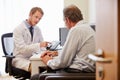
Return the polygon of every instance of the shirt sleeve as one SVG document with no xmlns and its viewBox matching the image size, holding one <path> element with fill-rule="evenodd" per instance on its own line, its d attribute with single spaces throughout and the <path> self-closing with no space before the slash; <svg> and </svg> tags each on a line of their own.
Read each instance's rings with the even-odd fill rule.
<svg viewBox="0 0 120 80">
<path fill-rule="evenodd" d="M 53 59 L 48 61 L 47 65 L 53 69 L 63 68 L 67 67 L 71 64 L 72 60 L 73 59 L 75 55 L 77 50 L 78 40 L 79 40 L 78 37 L 76 37 L 78 35 L 75 30 L 71 30 L 73 31 L 69 31 L 68 36 L 65 43 L 63 47 L 63 50 L 60 52 L 59 53 L 57 57 Z M 76 36 L 74 36 L 75 34 Z"/>
</svg>

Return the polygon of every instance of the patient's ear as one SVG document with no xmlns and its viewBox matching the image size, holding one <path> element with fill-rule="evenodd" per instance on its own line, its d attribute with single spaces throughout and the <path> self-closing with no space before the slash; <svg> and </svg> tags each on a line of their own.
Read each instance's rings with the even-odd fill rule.
<svg viewBox="0 0 120 80">
<path fill-rule="evenodd" d="M 68 17 L 66 17 L 66 22 L 69 23 L 70 23 L 70 21 Z"/>
<path fill-rule="evenodd" d="M 73 25 L 74 27 L 74 23 L 67 17 L 66 18 L 66 24 L 68 29 L 70 29 Z"/>
</svg>

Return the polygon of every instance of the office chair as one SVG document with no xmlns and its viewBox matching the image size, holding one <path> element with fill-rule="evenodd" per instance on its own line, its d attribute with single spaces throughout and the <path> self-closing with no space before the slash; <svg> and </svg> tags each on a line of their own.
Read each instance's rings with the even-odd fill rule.
<svg viewBox="0 0 120 80">
<path fill-rule="evenodd" d="M 14 77 L 20 80 L 22 80 L 29 79 L 31 75 L 30 72 L 28 72 L 24 70 L 17 68 L 13 66 L 12 65 L 12 59 L 16 57 L 14 56 L 13 55 L 13 47 L 14 49 L 13 40 L 13 33 L 6 33 L 2 35 L 1 38 L 3 52 L 5 56 L 2 57 L 6 57 L 5 70 L 6 73 L 9 73 L 9 75 Z"/>
<path fill-rule="evenodd" d="M 95 80 L 95 73 L 43 73 L 39 76 L 39 80 Z"/>
<path fill-rule="evenodd" d="M 73 73 L 75 72 L 71 73 L 53 73 L 53 70 L 51 68 L 47 67 L 39 67 L 41 73 L 41 68 L 42 69 L 46 69 L 45 68 L 47 69 L 47 73 L 42 73 L 39 75 L 39 80 L 95 80 L 96 76 L 95 78 L 95 72 L 87 73 Z"/>
</svg>

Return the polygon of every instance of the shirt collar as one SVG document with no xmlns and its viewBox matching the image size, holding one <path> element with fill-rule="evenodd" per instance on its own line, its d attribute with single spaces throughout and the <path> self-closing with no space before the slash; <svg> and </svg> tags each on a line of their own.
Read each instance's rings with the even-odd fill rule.
<svg viewBox="0 0 120 80">
<path fill-rule="evenodd" d="M 31 26 L 27 21 L 26 19 L 24 22 L 27 28 L 30 28 Z M 34 27 L 33 26 L 33 28 L 34 28 Z"/>
<path fill-rule="evenodd" d="M 85 21 L 83 20 L 79 21 L 78 21 L 75 26 L 81 24 L 85 24 Z"/>
</svg>

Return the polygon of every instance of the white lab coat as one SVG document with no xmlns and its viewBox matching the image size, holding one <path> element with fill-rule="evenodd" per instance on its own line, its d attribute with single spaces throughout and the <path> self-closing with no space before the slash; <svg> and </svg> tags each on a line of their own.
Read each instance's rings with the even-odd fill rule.
<svg viewBox="0 0 120 80">
<path fill-rule="evenodd" d="M 17 56 L 13 59 L 13 66 L 14 66 L 21 69 L 28 71 L 29 66 L 30 62 L 29 58 L 31 57 L 33 53 L 39 51 L 40 49 L 40 42 L 43 41 L 43 37 L 41 33 L 41 29 L 40 31 L 39 27 L 35 26 L 34 27 L 33 41 L 31 41 L 31 35 L 28 28 L 26 26 L 24 22 L 22 22 L 19 26 L 15 28 L 13 32 L 14 46 L 13 55 Z"/>
</svg>

